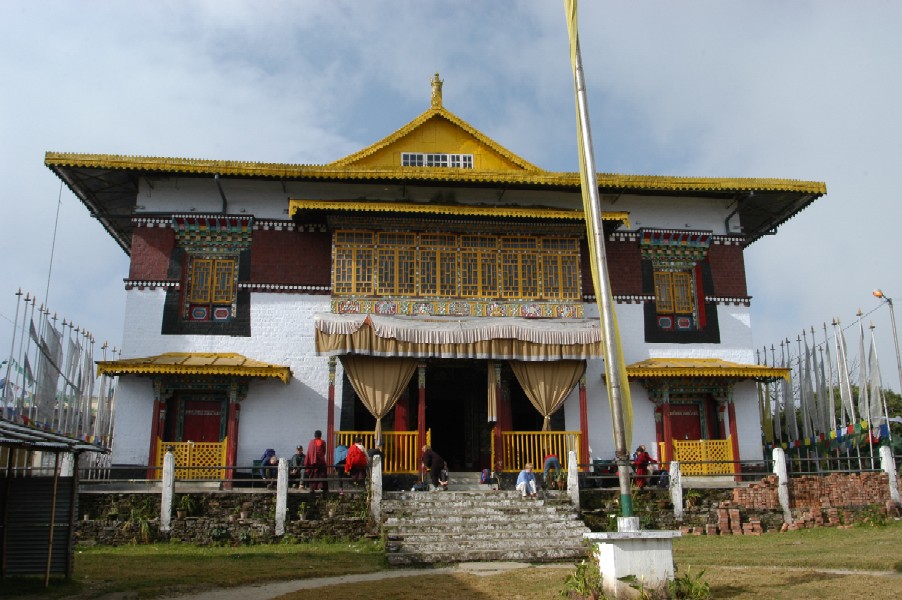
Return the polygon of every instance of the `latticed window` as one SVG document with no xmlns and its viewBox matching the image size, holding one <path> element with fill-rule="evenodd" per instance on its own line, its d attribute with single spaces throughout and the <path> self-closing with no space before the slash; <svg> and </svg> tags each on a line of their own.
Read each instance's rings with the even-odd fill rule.
<svg viewBox="0 0 902 600">
<path fill-rule="evenodd" d="M 416 291 L 416 234 L 391 232 L 377 234 L 377 279 L 375 293 L 380 296 L 407 295 L 413 295 Z"/>
<path fill-rule="evenodd" d="M 539 298 L 539 285 L 538 268 L 539 258 L 537 237 L 523 237 L 504 237 L 500 238 L 501 252 L 500 256 L 501 264 L 501 282 L 500 297 L 505 298 Z"/>
<path fill-rule="evenodd" d="M 200 256 L 190 256 L 189 260 L 185 296 L 188 302 L 188 318 L 195 320 L 226 320 L 232 316 L 232 306 L 236 299 L 237 261 L 234 257 L 220 258 Z"/>
<path fill-rule="evenodd" d="M 541 240 L 543 276 L 543 287 L 542 294 L 543 298 L 571 299 L 578 298 L 580 289 L 580 276 L 579 251 L 577 240 L 570 238 L 546 238 Z"/>
<path fill-rule="evenodd" d="M 333 291 L 334 295 L 351 295 L 485 298 L 576 300 L 580 299 L 581 281 L 578 238 L 542 238 L 531 236 L 464 235 L 451 233 L 429 233 L 337 231 L 334 238 Z"/>
<path fill-rule="evenodd" d="M 420 291 L 423 296 L 454 296 L 458 295 L 457 275 L 458 271 L 457 262 L 457 236 L 449 234 L 421 234 L 419 241 L 419 271 Z"/>
<path fill-rule="evenodd" d="M 486 298 L 497 297 L 498 293 L 497 264 L 498 260 L 498 238 L 489 236 L 471 236 L 465 235 L 460 237 L 461 285 L 461 295 L 465 297 Z"/>
<path fill-rule="evenodd" d="M 425 153 L 405 152 L 401 154 L 401 165 L 407 167 L 443 167 L 460 168 L 473 169 L 473 154 Z"/>
<path fill-rule="evenodd" d="M 374 236 L 372 232 L 340 231 L 335 234 L 334 268 L 333 285 L 334 293 L 339 295 L 356 294 L 373 294 L 373 271 L 374 257 L 373 246 Z"/>
<path fill-rule="evenodd" d="M 694 297 L 691 272 L 678 272 L 660 271 L 654 273 L 656 304 L 658 314 L 692 314 L 694 310 Z"/>
</svg>

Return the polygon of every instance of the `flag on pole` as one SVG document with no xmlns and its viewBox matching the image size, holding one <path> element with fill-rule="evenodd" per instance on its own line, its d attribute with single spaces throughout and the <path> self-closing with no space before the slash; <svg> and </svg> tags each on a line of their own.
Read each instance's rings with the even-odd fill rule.
<svg viewBox="0 0 902 600">
<path fill-rule="evenodd" d="M 859 343 L 859 370 L 858 389 L 859 393 L 858 400 L 858 414 L 861 419 L 865 419 L 869 416 L 868 399 L 868 389 L 867 362 L 865 350 L 865 345 L 863 329 L 860 318 L 859 319 L 860 338 Z"/>
<path fill-rule="evenodd" d="M 868 365 L 868 386 L 869 414 L 872 425 L 879 431 L 878 425 L 885 422 L 886 416 L 883 409 L 883 396 L 881 386 L 881 378 L 876 345 L 872 328 L 871 335 L 871 342 L 869 350 Z"/>
</svg>

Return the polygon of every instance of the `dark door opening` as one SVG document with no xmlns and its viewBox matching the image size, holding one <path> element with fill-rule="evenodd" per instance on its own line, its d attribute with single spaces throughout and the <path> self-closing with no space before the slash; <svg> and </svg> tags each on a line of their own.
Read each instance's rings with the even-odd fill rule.
<svg viewBox="0 0 902 600">
<path fill-rule="evenodd" d="M 478 471 L 491 465 L 491 427 L 487 420 L 487 363 L 483 361 L 460 360 L 456 361 L 435 361 L 428 363 L 426 371 L 426 425 L 432 432 L 432 446 L 448 463 L 450 471 Z"/>
</svg>

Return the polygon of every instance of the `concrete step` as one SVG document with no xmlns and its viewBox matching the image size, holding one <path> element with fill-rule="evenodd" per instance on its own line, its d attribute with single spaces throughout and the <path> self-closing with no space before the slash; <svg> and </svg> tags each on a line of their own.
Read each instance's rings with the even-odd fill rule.
<svg viewBox="0 0 902 600">
<path fill-rule="evenodd" d="M 472 562 L 487 562 L 510 561 L 539 563 L 569 561 L 586 557 L 587 549 L 584 545 L 547 548 L 542 548 L 537 545 L 529 549 L 507 550 L 498 549 L 482 550 L 476 549 L 458 552 L 439 551 L 431 552 L 422 551 L 416 552 L 394 552 L 386 554 L 389 564 L 396 566 L 423 564 Z"/>
<path fill-rule="evenodd" d="M 457 540 L 463 540 L 468 541 L 473 539 L 490 540 L 524 538 L 535 540 L 543 538 L 560 539 L 566 538 L 581 539 L 583 534 L 589 531 L 582 523 L 575 522 L 572 526 L 563 527 L 559 524 L 553 524 L 546 527 L 529 527 L 513 529 L 507 526 L 472 528 L 453 528 L 437 526 L 412 527 L 400 526 L 385 529 L 386 540 L 393 542 L 434 542 L 439 534 L 444 541 Z"/>
</svg>

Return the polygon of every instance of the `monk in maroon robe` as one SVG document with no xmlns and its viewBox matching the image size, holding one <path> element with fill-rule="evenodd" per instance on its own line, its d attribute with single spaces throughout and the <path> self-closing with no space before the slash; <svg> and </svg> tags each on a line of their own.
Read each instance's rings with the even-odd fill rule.
<svg viewBox="0 0 902 600">
<path fill-rule="evenodd" d="M 326 444 L 322 439 L 322 431 L 316 430 L 314 434 L 314 438 L 310 441 L 307 447 L 307 453 L 304 460 L 307 486 L 311 490 L 328 490 L 328 483 L 324 480 L 327 476 Z"/>
</svg>

